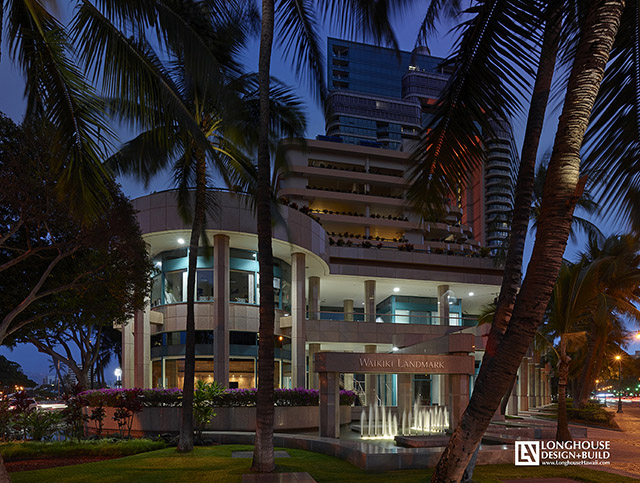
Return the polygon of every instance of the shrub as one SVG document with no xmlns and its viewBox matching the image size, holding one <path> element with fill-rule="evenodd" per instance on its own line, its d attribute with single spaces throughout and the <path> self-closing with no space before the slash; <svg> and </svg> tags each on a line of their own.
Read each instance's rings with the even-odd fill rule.
<svg viewBox="0 0 640 483">
<path fill-rule="evenodd" d="M 83 409 L 87 404 L 87 402 L 80 391 L 80 387 L 77 385 L 72 388 L 70 393 L 64 394 L 63 399 L 67 406 L 61 411 L 63 424 L 63 431 L 66 436 L 70 438 L 75 438 L 79 439 L 84 436 L 84 423 L 87 419 L 89 417 L 83 414 Z"/>
<path fill-rule="evenodd" d="M 210 422 L 212 418 L 216 416 L 214 409 L 214 405 L 217 398 L 224 393 L 224 387 L 216 382 L 208 383 L 198 379 L 195 390 L 193 404 L 193 411 L 198 437 L 201 438 L 205 425 Z"/>
<path fill-rule="evenodd" d="M 23 423 L 27 433 L 33 441 L 51 440 L 62 419 L 62 415 L 60 412 L 52 411 L 48 411 L 40 409 L 35 410 L 24 413 Z"/>
<path fill-rule="evenodd" d="M 355 402 L 356 396 L 355 392 L 348 390 L 341 390 L 340 393 L 340 405 L 352 406 Z"/>
</svg>

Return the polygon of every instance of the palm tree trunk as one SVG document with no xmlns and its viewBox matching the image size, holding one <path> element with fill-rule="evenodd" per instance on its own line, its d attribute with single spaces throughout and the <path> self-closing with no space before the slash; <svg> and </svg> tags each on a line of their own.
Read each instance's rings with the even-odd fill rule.
<svg viewBox="0 0 640 483">
<path fill-rule="evenodd" d="M 595 357 L 598 343 L 594 336 L 589 334 L 587 338 L 585 361 L 580 376 L 581 384 L 577 385 L 577 390 L 573 395 L 573 408 L 582 408 L 588 399 L 587 385 L 587 381 L 593 378 L 595 362 Z"/>
<path fill-rule="evenodd" d="M 556 441 L 566 441 L 573 440 L 568 426 L 566 399 L 566 390 L 568 378 L 570 357 L 566 354 L 566 340 L 561 335 L 560 344 L 560 354 L 558 364 L 558 398 L 557 421 Z"/>
<path fill-rule="evenodd" d="M 550 14 L 545 25 L 543 40 L 529 111 L 515 193 L 514 209 L 507 254 L 505 262 L 502 285 L 486 346 L 486 350 L 477 380 L 485 379 L 483 368 L 488 360 L 493 357 L 510 321 L 516 297 L 521 281 L 523 256 L 531 212 L 537 154 L 553 77 L 560 39 L 560 16 L 555 12 Z"/>
<path fill-rule="evenodd" d="M 439 462 L 432 478 L 433 482 L 460 481 L 473 453 L 479 442 L 530 345 L 541 322 L 560 268 L 571 226 L 571 219 L 576 201 L 582 192 L 579 185 L 580 149 L 618 27 L 625 0 L 602 0 L 594 3 L 587 17 L 583 34 L 579 42 L 568 85 L 562 114 L 560 118 L 543 197 L 537 237 L 525 279 L 513 309 L 513 314 L 503 338 L 485 372 L 488 383 L 476 384 L 472 397 Z"/>
<path fill-rule="evenodd" d="M 259 472 L 270 472 L 275 470 L 273 440 L 274 416 L 274 308 L 271 203 L 271 178 L 269 144 L 269 118 L 270 64 L 274 30 L 274 0 L 262 0 L 262 21 L 259 58 L 259 71 L 258 75 L 260 116 L 258 147 L 258 176 L 256 199 L 260 293 L 260 313 L 258 371 L 258 385 L 256 415 L 256 430 L 252 469 Z"/>
<path fill-rule="evenodd" d="M 187 308 L 185 354 L 185 363 L 182 406 L 182 417 L 178 447 L 179 452 L 189 452 L 193 450 L 194 439 L 193 406 L 195 375 L 195 292 L 197 261 L 199 240 L 203 230 L 206 206 L 206 163 L 202 152 L 196 154 L 198 158 L 196 162 L 196 187 L 194 212 L 189 249 L 187 288 Z"/>
</svg>

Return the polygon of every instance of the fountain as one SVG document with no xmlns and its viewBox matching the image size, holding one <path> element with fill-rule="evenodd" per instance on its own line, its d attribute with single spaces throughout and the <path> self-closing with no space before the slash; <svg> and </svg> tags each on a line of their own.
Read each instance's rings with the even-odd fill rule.
<svg viewBox="0 0 640 483">
<path fill-rule="evenodd" d="M 432 406 L 422 407 L 417 400 L 409 411 L 404 410 L 401 415 L 382 405 L 370 405 L 368 409 L 368 417 L 366 409 L 362 410 L 360 421 L 360 434 L 362 439 L 391 439 L 397 436 L 428 435 L 435 435 L 444 433 L 449 427 L 450 420 L 447 408 L 440 406 Z"/>
</svg>

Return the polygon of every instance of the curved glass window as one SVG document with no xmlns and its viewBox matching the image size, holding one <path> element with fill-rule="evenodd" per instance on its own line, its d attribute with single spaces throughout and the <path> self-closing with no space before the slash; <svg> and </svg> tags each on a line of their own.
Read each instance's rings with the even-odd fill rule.
<svg viewBox="0 0 640 483">
<path fill-rule="evenodd" d="M 154 259 L 154 263 L 159 272 L 153 279 L 151 298 L 151 306 L 155 307 L 160 305 L 185 302 L 187 298 L 186 289 L 187 285 L 188 249 L 177 249 L 159 253 Z M 257 253 L 253 251 L 231 248 L 229 264 L 230 293 L 229 301 L 234 303 L 253 304 L 259 304 L 259 265 L 257 259 Z M 200 247 L 198 251 L 195 300 L 201 302 L 210 302 L 214 300 L 214 264 L 212 247 Z M 274 263 L 274 300 L 276 308 L 286 311 L 290 311 L 291 287 L 291 266 L 282 260 L 275 258 Z"/>
</svg>

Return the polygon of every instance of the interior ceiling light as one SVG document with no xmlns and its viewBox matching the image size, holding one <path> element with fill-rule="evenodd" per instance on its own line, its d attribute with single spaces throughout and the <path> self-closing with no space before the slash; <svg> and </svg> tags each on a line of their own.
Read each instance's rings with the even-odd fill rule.
<svg viewBox="0 0 640 483">
<path fill-rule="evenodd" d="M 469 292 L 469 294 L 467 294 L 471 297 L 474 296 L 474 292 Z"/>
<path fill-rule="evenodd" d="M 395 287 L 394 289 L 393 287 L 393 291 L 397 293 L 398 291 L 399 293 L 400 289 L 399 287 Z"/>
<path fill-rule="evenodd" d="M 181 245 L 183 245 L 185 242 L 186 241 L 182 238 L 178 238 L 177 242 Z"/>
</svg>

